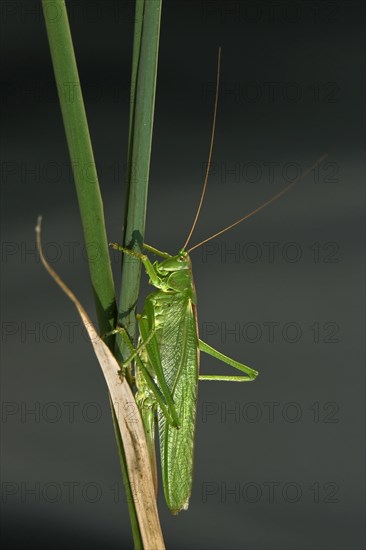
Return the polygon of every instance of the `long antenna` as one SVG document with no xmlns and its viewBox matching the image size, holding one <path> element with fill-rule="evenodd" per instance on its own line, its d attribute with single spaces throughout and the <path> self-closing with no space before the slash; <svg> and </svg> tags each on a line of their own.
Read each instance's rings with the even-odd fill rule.
<svg viewBox="0 0 366 550">
<path fill-rule="evenodd" d="M 200 212 L 205 194 L 206 189 L 210 170 L 213 147 L 215 132 L 217 110 L 219 89 L 220 68 L 221 60 L 221 47 L 219 47 L 218 52 L 217 72 L 216 83 L 215 103 L 214 108 L 213 123 L 211 135 L 211 139 L 209 153 L 208 161 L 205 176 L 204 183 L 199 204 L 194 221 L 186 241 L 182 248 L 185 249 L 188 244 L 190 240 L 196 225 Z"/>
<path fill-rule="evenodd" d="M 189 253 L 200 246 L 220 235 L 236 226 L 260 211 L 279 198 L 292 188 L 293 186 L 301 180 L 311 171 L 327 157 L 327 153 L 321 157 L 309 168 L 300 176 L 292 182 L 281 191 L 276 194 L 260 206 L 255 209 L 230 225 L 211 236 L 202 241 L 191 248 L 187 252 Z"/>
</svg>

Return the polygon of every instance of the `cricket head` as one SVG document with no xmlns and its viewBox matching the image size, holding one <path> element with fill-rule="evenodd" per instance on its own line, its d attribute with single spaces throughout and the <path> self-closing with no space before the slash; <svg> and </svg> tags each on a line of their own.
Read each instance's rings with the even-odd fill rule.
<svg viewBox="0 0 366 550">
<path fill-rule="evenodd" d="M 187 294 L 194 304 L 196 303 L 196 296 L 192 274 L 191 261 L 188 253 L 183 248 L 176 256 L 172 256 L 155 265 L 156 270 L 163 279 L 165 286 L 164 290 L 169 292 L 173 291 Z"/>
<path fill-rule="evenodd" d="M 191 261 L 188 253 L 183 248 L 178 254 L 169 258 L 164 260 L 158 264 L 157 269 L 161 275 L 168 274 L 174 272 L 178 272 L 186 270 L 191 270 Z"/>
</svg>

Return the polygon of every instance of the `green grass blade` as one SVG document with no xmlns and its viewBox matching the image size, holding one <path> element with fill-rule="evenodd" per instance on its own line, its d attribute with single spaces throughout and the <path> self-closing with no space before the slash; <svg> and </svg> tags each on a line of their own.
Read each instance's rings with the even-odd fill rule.
<svg viewBox="0 0 366 550">
<path fill-rule="evenodd" d="M 133 125 L 135 110 L 135 101 L 137 77 L 142 35 L 142 29 L 144 14 L 144 0 L 136 0 L 135 9 L 135 22 L 134 29 L 133 50 L 132 63 L 131 76 L 130 99 L 129 129 L 128 142 L 128 159 L 130 158 L 131 150 L 131 137 L 133 130 Z M 127 173 L 127 184 L 129 184 L 129 178 Z M 129 188 L 127 185 L 127 199 Z M 125 213 L 127 215 L 127 207 Z"/>
<path fill-rule="evenodd" d="M 136 0 L 136 15 L 131 87 L 131 104 L 127 177 L 128 196 L 125 220 L 124 246 L 141 252 L 144 238 L 149 173 L 152 138 L 157 72 L 161 12 L 161 0 Z M 124 255 L 122 266 L 122 284 L 119 302 L 118 324 L 125 327 L 133 342 L 136 336 L 136 322 L 135 315 L 140 283 L 141 266 L 140 261 Z M 128 356 L 128 350 L 122 338 L 117 335 L 116 340 L 116 355 L 119 360 Z"/>
<path fill-rule="evenodd" d="M 42 0 L 44 14 L 59 98 L 76 188 L 81 216 L 86 247 L 88 254 L 88 262 L 94 296 L 99 327 L 102 334 L 110 332 L 115 326 L 116 312 L 115 295 L 105 225 L 103 206 L 85 110 L 69 25 L 66 7 L 64 0 L 53 0 L 52 4 L 46 0 Z M 112 338 L 107 344 L 112 345 Z"/>
</svg>

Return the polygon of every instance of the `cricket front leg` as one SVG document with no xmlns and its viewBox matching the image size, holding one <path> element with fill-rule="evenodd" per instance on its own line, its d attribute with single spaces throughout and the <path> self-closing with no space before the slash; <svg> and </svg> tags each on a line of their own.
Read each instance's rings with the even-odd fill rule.
<svg viewBox="0 0 366 550">
<path fill-rule="evenodd" d="M 131 250 L 122 246 L 117 243 L 108 243 L 112 248 L 141 261 L 142 262 L 147 273 L 150 279 L 152 284 L 158 288 L 161 284 L 161 280 L 156 271 L 152 263 L 149 258 L 145 254 Z"/>
</svg>

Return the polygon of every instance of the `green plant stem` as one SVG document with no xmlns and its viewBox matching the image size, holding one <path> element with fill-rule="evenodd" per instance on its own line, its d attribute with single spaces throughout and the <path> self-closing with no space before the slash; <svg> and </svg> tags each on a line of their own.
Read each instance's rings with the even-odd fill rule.
<svg viewBox="0 0 366 550">
<path fill-rule="evenodd" d="M 130 101 L 131 106 L 130 117 L 128 160 L 127 173 L 127 187 L 128 195 L 125 219 L 124 246 L 141 252 L 144 239 L 149 172 L 151 151 L 157 72 L 161 11 L 161 0 L 136 0 L 136 13 Z M 136 339 L 136 307 L 140 285 L 141 265 L 140 261 L 124 256 L 122 263 L 122 284 L 119 302 L 118 324 L 125 327 L 132 341 Z M 121 360 L 128 355 L 128 350 L 122 338 L 117 335 L 115 352 L 117 359 Z"/>
<path fill-rule="evenodd" d="M 103 209 L 98 179 L 85 111 L 66 7 L 64 0 L 42 0 L 42 4 L 59 98 L 75 182 L 88 257 L 88 261 L 100 333 L 104 335 L 116 327 L 117 313 Z M 111 403 L 113 421 L 119 453 L 122 473 L 127 499 L 135 548 L 142 548 L 142 541 L 128 477 L 124 450 L 114 410 Z M 114 337 L 110 337 L 105 341 L 112 350 L 114 343 Z"/>
<path fill-rule="evenodd" d="M 142 251 L 145 228 L 149 172 L 151 151 L 156 85 L 161 12 L 161 0 L 136 0 L 135 9 L 135 21 L 131 76 L 129 128 L 126 183 L 126 204 L 124 220 L 124 235 L 123 242 L 125 246 Z M 136 339 L 136 306 L 139 292 L 141 268 L 140 262 L 122 257 L 122 283 L 119 304 L 118 325 L 125 327 L 132 341 Z M 116 338 L 115 355 L 120 362 L 129 355 L 129 350 L 124 340 L 117 334 Z M 142 548 L 135 538 L 135 550 Z M 131 514 L 131 525 L 135 525 Z"/>
</svg>

